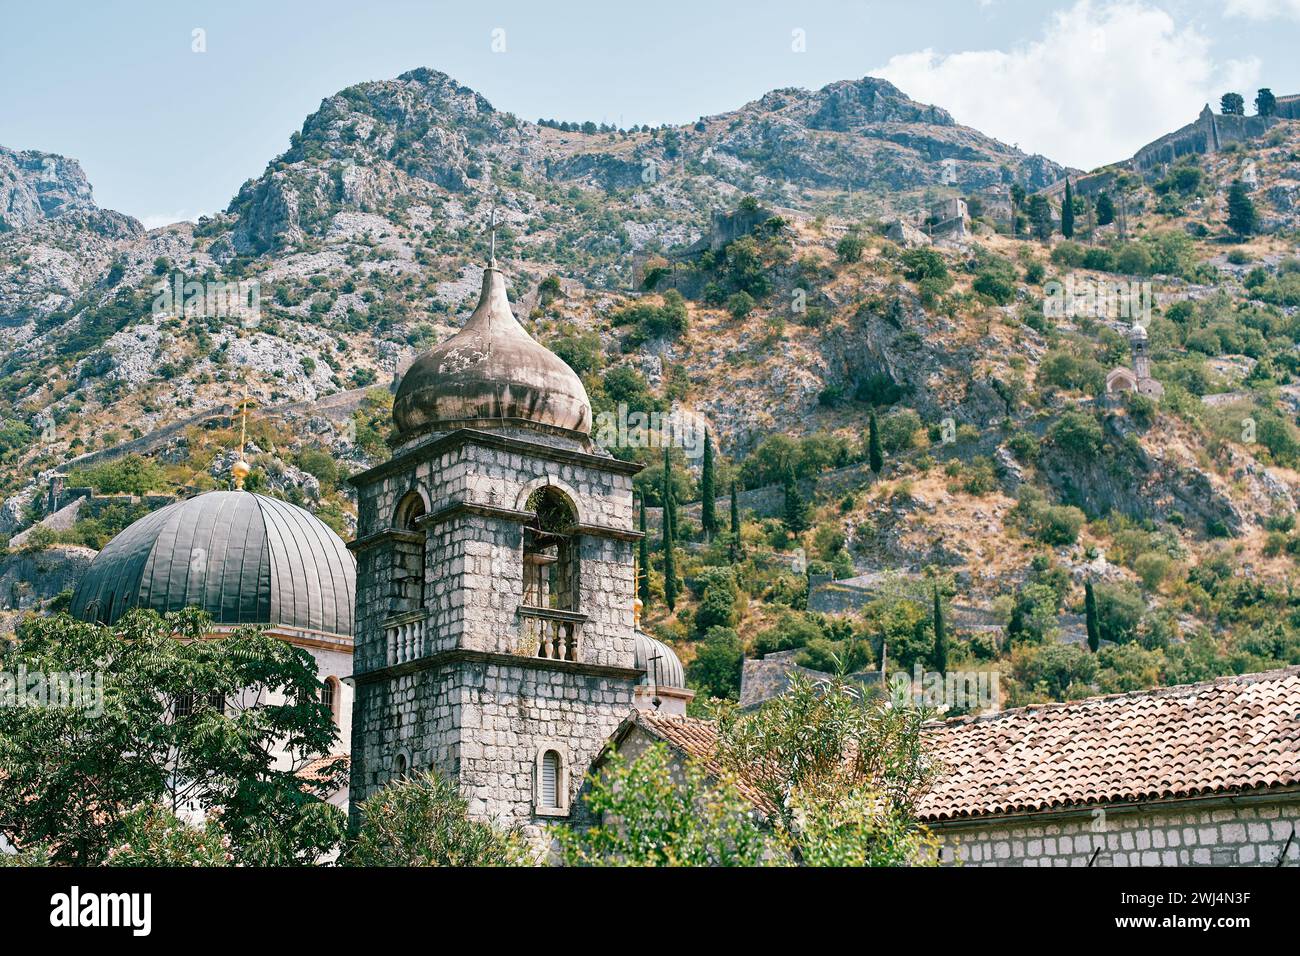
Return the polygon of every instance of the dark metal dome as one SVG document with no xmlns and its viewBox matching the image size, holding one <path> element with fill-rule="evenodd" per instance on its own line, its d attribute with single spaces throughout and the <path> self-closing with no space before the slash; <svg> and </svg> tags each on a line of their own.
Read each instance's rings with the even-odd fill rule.
<svg viewBox="0 0 1300 956">
<path fill-rule="evenodd" d="M 589 434 L 592 421 L 591 405 L 580 378 L 559 357 L 532 339 L 512 314 L 503 276 L 493 263 L 485 269 L 480 301 L 463 329 L 418 358 L 403 377 L 394 400 L 393 417 L 402 440 L 430 431 L 446 431 L 464 427 L 488 428 L 520 425 Z"/>
<path fill-rule="evenodd" d="M 645 685 L 653 683 L 659 687 L 685 689 L 686 684 L 683 666 L 674 651 L 662 642 L 638 630 L 635 635 L 635 667 L 647 671 L 637 683 Z"/>
<path fill-rule="evenodd" d="M 84 620 L 113 623 L 126 611 L 139 606 L 163 612 L 196 605 L 209 613 L 217 625 L 266 624 L 352 637 L 356 564 L 341 539 L 315 516 L 288 503 L 246 491 L 213 491 L 164 507 L 136 521 L 112 539 L 87 568 L 74 593 L 70 613 Z"/>
</svg>

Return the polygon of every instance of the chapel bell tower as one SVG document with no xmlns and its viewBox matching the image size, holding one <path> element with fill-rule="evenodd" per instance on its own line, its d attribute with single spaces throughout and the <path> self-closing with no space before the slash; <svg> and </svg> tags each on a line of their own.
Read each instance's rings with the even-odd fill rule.
<svg viewBox="0 0 1300 956">
<path fill-rule="evenodd" d="M 484 271 L 480 300 L 463 329 L 417 359 L 398 388 L 393 413 L 400 444 L 391 460 L 352 478 L 358 496 L 357 595 L 351 793 L 353 807 L 398 775 L 430 768 L 459 782 L 474 817 L 536 830 L 550 818 L 566 817 L 591 760 L 632 707 L 639 677 L 634 620 L 632 477 L 641 466 L 614 459 L 591 441 L 592 410 L 580 378 L 559 358 L 531 338 L 511 312 L 504 276 L 493 260 Z"/>
</svg>

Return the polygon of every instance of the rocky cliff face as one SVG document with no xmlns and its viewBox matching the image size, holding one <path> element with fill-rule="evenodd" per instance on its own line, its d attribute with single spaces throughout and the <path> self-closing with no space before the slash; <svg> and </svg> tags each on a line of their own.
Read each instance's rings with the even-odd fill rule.
<svg viewBox="0 0 1300 956">
<path fill-rule="evenodd" d="M 838 188 L 905 190 L 928 185 L 949 185 L 966 191 L 1016 181 L 1032 191 L 1052 183 L 1063 175 L 1064 168 L 1040 156 L 1030 156 L 967 127 L 959 126 L 945 110 L 913 101 L 887 81 L 866 76 L 862 80 L 836 82 L 817 91 L 777 90 L 733 113 L 711 118 L 708 126 L 726 126 L 704 141 L 699 152 L 722 151 L 768 175 L 808 181 L 815 185 Z"/>
<path fill-rule="evenodd" d="M 295 135 L 290 149 L 258 179 L 245 184 L 228 209 L 236 250 L 255 255 L 292 245 L 306 236 L 322 235 L 339 211 L 385 212 L 397 204 L 441 201 L 452 226 L 481 222 L 487 211 L 475 202 L 490 194 L 522 223 L 568 215 L 566 197 L 554 195 L 553 184 L 568 183 L 603 190 L 607 207 L 646 222 L 648 242 L 670 245 L 678 238 L 673 213 L 700 221 L 723 199 L 739 191 L 760 193 L 780 206 L 812 210 L 820 200 L 805 191 L 852 188 L 888 193 L 938 185 L 966 191 L 1018 180 L 1032 190 L 1059 179 L 1064 168 L 1041 157 L 1031 157 L 955 122 L 944 110 L 910 100 L 888 82 L 871 78 L 832 84 L 818 91 L 777 90 L 735 111 L 676 128 L 626 134 L 566 132 L 534 124 L 494 108 L 485 98 L 441 73 L 423 68 L 388 81 L 360 84 L 327 99 Z"/>
<path fill-rule="evenodd" d="M 24 228 L 74 211 L 95 209 L 91 186 L 77 161 L 53 154 L 29 150 L 18 152 L 0 146 L 0 231 Z"/>
</svg>

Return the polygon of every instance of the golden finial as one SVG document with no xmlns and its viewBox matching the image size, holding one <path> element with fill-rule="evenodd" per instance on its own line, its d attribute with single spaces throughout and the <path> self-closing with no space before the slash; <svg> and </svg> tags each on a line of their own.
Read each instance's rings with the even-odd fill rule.
<svg viewBox="0 0 1300 956">
<path fill-rule="evenodd" d="M 641 624 L 641 619 L 643 608 L 643 601 L 638 597 L 634 599 L 634 625 L 635 629 L 640 630 Z"/>
<path fill-rule="evenodd" d="M 240 441 L 238 451 L 238 457 L 231 467 L 232 474 L 236 490 L 243 490 L 246 478 L 251 472 L 251 465 L 243 458 L 246 441 L 247 397 L 242 400 Z"/>
</svg>

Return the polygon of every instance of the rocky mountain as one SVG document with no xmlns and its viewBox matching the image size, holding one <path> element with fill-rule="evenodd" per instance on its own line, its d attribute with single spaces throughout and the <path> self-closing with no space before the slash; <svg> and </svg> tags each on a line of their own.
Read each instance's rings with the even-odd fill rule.
<svg viewBox="0 0 1300 956">
<path fill-rule="evenodd" d="M 777 571 L 802 550 L 842 578 L 894 569 L 934 575 L 986 619 L 1053 592 L 1059 620 L 1079 621 L 1084 576 L 1111 586 L 1132 634 L 1235 633 L 1202 567 L 1219 567 L 1228 548 L 1239 566 L 1282 589 L 1294 575 L 1291 536 L 1300 480 L 1297 344 L 1300 122 L 1287 116 L 1242 127 L 1232 140 L 1181 130 L 1167 162 L 1126 163 L 1086 176 L 997 142 L 874 78 L 770 93 L 736 110 L 679 127 L 625 130 L 513 116 L 441 73 L 419 69 L 392 80 L 360 84 L 325 100 L 277 158 L 214 218 L 147 231 L 131 218 L 95 208 L 75 162 L 31 154 L 0 153 L 10 223 L 0 240 L 0 535 L 44 519 L 49 475 L 133 490 L 210 488 L 224 480 L 234 436 L 230 411 L 241 398 L 252 399 L 255 475 L 264 488 L 309 506 L 346 535 L 353 526 L 345 474 L 385 456 L 390 386 L 414 354 L 452 332 L 476 293 L 491 216 L 521 321 L 582 374 L 597 409 L 678 409 L 704 416 L 718 441 L 724 475 L 751 489 L 751 633 L 784 614 Z M 1051 312 L 1054 279 L 1149 284 L 1151 359 L 1166 396 L 1158 405 L 1106 394 L 1107 371 L 1130 363 L 1127 315 Z M 96 546 L 130 510 L 100 501 L 96 518 L 21 539 Z M 812 506 L 809 530 L 793 536 L 782 529 L 782 484 L 793 467 Z M 1244 236 L 1228 228 L 1230 189 L 1244 182 L 1257 222 Z M 650 614 L 668 637 L 688 638 L 694 594 L 679 615 Z M 886 462 L 880 474 L 867 467 L 867 421 L 879 419 Z M 1076 236 L 1060 236 L 1064 178 L 1076 183 Z M 257 291 L 253 313 L 212 303 L 243 284 Z M 681 499 L 698 494 L 696 459 L 682 473 Z M 182 309 L 168 295 L 190 282 L 202 294 Z M 1012 209 L 1012 185 L 1046 200 Z M 1036 606 L 1018 612 L 1044 629 L 1051 614 Z M 657 464 L 650 465 L 642 489 L 653 506 Z M 690 540 L 692 561 L 705 561 L 707 544 Z M 133 473 L 109 473 L 130 452 Z"/>
<path fill-rule="evenodd" d="M 634 133 L 566 132 L 530 123 L 493 108 L 486 99 L 440 73 L 418 69 L 395 80 L 358 85 L 326 100 L 295 137 L 292 146 L 262 177 L 245 185 L 229 207 L 232 252 L 259 254 L 323 232 L 339 211 L 378 211 L 398 202 L 421 202 L 440 197 L 451 222 L 477 222 L 472 202 L 489 190 L 523 229 L 564 211 L 567 185 L 601 189 L 626 222 L 618 251 L 678 243 L 702 211 L 739 192 L 792 208 L 812 208 L 822 190 L 863 189 L 886 195 L 940 184 L 966 191 L 1017 180 L 1032 190 L 1058 180 L 1063 169 L 1041 157 L 1030 157 L 956 123 L 941 109 L 913 102 L 886 81 L 871 78 L 833 84 L 818 91 L 780 90 L 730 113 L 704 118 L 692 126 Z"/>
<path fill-rule="evenodd" d="M 95 210 L 91 186 L 77 161 L 60 156 L 36 151 L 17 152 L 0 146 L 0 231 L 23 228 L 79 210 Z"/>
<path fill-rule="evenodd" d="M 707 235 L 712 215 L 750 194 L 777 213 L 883 215 L 922 208 L 933 199 L 1015 180 L 1032 189 L 1057 179 L 1063 169 L 1041 157 L 1030 157 L 958 124 L 942 110 L 914 102 L 885 81 L 868 78 L 809 91 L 778 90 L 735 111 L 676 128 L 603 131 L 589 124 L 523 121 L 439 72 L 418 69 L 393 80 L 359 84 L 325 100 L 261 177 L 246 183 L 219 217 L 145 232 L 135 220 L 94 206 L 89 185 L 75 162 L 41 154 L 2 153 L 13 226 L 0 236 L 0 329 L 6 401 L 60 423 L 93 407 L 145 431 L 230 396 L 229 377 L 193 355 L 193 343 L 151 310 L 161 278 L 258 281 L 275 324 L 261 329 L 214 327 L 203 349 L 240 366 L 253 392 L 268 401 L 311 399 L 371 378 L 390 379 L 421 342 L 438 335 L 476 287 L 473 265 L 484 254 L 489 213 L 497 216 L 499 254 L 518 263 L 521 294 L 545 274 L 565 275 L 584 296 L 635 289 L 634 276 L 649 258 Z M 56 426 L 53 455 L 84 447 Z M 178 379 L 162 387 L 155 370 L 184 367 Z M 136 391 L 151 386 L 165 392 L 154 402 Z M 61 381 L 35 370 L 61 367 Z"/>
</svg>

